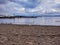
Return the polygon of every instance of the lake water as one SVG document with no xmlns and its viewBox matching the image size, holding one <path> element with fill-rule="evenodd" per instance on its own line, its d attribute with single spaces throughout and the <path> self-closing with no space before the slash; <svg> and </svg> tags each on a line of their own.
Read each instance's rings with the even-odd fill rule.
<svg viewBox="0 0 60 45">
<path fill-rule="evenodd" d="M 12 24 L 25 25 L 54 25 L 58 26 L 56 25 L 60 26 L 60 17 L 41 17 L 37 18 L 15 18 L 7 19 L 9 18 L 1 19 L 0 20 L 0 25 L 1 23 L 4 24 Z"/>
</svg>

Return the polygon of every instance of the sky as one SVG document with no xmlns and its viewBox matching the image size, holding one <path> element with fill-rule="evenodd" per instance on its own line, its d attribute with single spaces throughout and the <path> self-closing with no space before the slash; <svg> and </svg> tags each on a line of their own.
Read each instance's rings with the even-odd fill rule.
<svg viewBox="0 0 60 45">
<path fill-rule="evenodd" d="M 51 14 L 52 12 L 55 13 L 56 11 L 57 14 L 60 13 L 60 1 L 58 0 L 0 0 L 0 15 L 12 16 L 38 16 L 42 14 Z M 36 15 L 36 14 L 37 14 L 38 15 Z"/>
</svg>

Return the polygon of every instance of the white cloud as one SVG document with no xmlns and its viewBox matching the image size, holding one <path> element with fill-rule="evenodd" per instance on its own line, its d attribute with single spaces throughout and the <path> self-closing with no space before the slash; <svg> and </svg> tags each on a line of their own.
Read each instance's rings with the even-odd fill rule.
<svg viewBox="0 0 60 45">
<path fill-rule="evenodd" d="M 14 13 L 22 13 L 22 12 L 25 13 L 26 10 L 25 9 L 24 7 L 23 8 L 22 5 L 14 2 L 11 2 L 9 1 L 7 2 L 7 4 L 0 4 L 0 14 L 5 14 L 6 13 L 6 14 L 9 14 L 9 15 L 12 14 L 13 15 Z M 56 5 L 55 2 L 53 0 L 43 0 L 43 1 L 41 1 L 41 3 L 38 6 L 32 9 L 27 9 L 28 12 L 32 12 L 33 13 L 33 12 L 38 12 L 43 14 L 43 13 L 46 13 L 46 11 L 51 12 L 54 11 L 55 12 L 56 10 L 55 10 L 56 8 L 54 10 L 52 10 L 54 7 Z M 18 0 L 18 1 L 26 1 L 27 2 L 28 0 Z M 58 2 L 58 0 L 56 2 Z M 40 1 L 40 0 L 37 1 Z M 17 0 L 16 0 L 17 1 Z M 33 4 L 34 5 L 34 4 Z M 52 11 L 51 10 L 52 10 Z"/>
</svg>

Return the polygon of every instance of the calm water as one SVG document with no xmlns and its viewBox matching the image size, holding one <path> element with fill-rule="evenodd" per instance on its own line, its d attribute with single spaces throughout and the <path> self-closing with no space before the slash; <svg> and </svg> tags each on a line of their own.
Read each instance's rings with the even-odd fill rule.
<svg viewBox="0 0 60 45">
<path fill-rule="evenodd" d="M 21 18 L 9 19 L 0 19 L 0 23 L 7 24 L 18 24 L 22 25 L 20 24 L 32 25 L 60 25 L 60 17 L 43 17 L 39 18 Z"/>
</svg>

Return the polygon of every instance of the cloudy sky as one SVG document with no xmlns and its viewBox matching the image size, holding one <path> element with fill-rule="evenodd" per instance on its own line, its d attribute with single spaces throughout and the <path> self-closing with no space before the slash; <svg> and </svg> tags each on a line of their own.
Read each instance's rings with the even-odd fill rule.
<svg viewBox="0 0 60 45">
<path fill-rule="evenodd" d="M 55 12 L 59 12 L 60 14 L 60 0 L 0 0 L 0 15 L 6 15 L 6 16 L 10 15 L 8 16 L 13 15 L 20 15 L 18 16 L 23 15 L 24 17 L 24 15 L 28 16 L 26 15 L 30 16 L 33 15 L 33 16 L 37 14 L 37 15 L 42 14 L 48 13 L 48 14 L 52 12 L 54 13 Z"/>
</svg>

